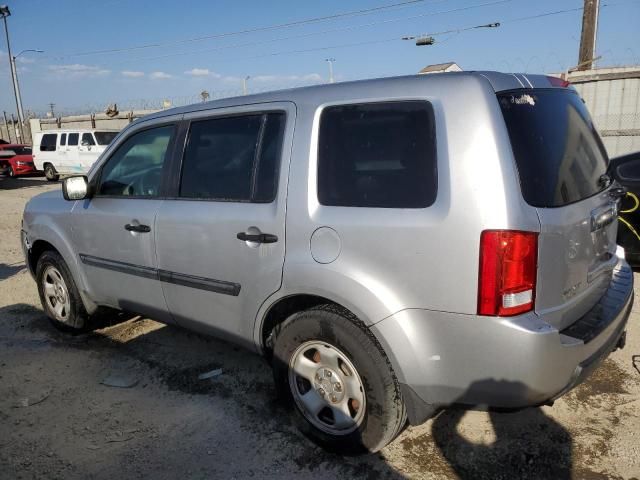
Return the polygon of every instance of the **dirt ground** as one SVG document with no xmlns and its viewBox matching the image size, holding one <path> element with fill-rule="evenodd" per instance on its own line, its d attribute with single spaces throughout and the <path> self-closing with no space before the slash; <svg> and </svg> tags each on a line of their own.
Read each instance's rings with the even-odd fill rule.
<svg viewBox="0 0 640 480">
<path fill-rule="evenodd" d="M 19 229 L 24 203 L 35 194 L 60 187 L 35 178 L 15 180 L 0 178 L 0 437 L 0 478 L 155 478 L 367 478 L 566 478 L 587 479 L 640 477 L 640 359 L 634 368 L 632 357 L 640 354 L 640 306 L 633 309 L 626 348 L 611 355 L 587 382 L 552 406 L 513 413 L 445 411 L 422 426 L 409 428 L 380 454 L 356 458 L 339 457 L 322 451 L 299 434 L 276 401 L 269 368 L 262 359 L 232 345 L 142 318 L 104 318 L 105 327 L 91 334 L 69 337 L 55 330 L 42 313 L 34 282 L 25 267 L 19 242 Z M 198 381 L 198 374 L 221 367 L 223 374 L 212 379 Z M 123 382 L 130 388 L 108 386 L 115 380 Z"/>
</svg>

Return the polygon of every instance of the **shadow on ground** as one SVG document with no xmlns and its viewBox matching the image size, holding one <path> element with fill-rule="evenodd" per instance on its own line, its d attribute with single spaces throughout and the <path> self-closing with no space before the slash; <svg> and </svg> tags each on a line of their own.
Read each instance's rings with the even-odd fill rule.
<svg viewBox="0 0 640 480">
<path fill-rule="evenodd" d="M 0 263 L 0 281 L 5 280 L 22 271 L 26 268 L 25 264 L 21 262 L 17 263 L 11 264 Z"/>
<path fill-rule="evenodd" d="M 57 475 L 66 478 L 107 477 L 111 475 L 163 478 L 213 478 L 217 476 L 272 478 L 407 478 L 400 472 L 403 460 L 414 462 L 410 469 L 450 478 L 570 478 L 572 441 L 568 432 L 538 409 L 511 414 L 490 413 L 495 439 L 489 444 L 473 444 L 458 432 L 463 410 L 443 411 L 433 422 L 431 432 L 410 441 L 401 437 L 391 451 L 411 448 L 411 457 L 396 457 L 392 466 L 388 452 L 360 457 L 343 457 L 322 451 L 299 433 L 286 411 L 276 400 L 270 369 L 262 358 L 228 343 L 131 315 L 110 313 L 100 317 L 100 329 L 93 333 L 69 336 L 54 329 L 40 310 L 24 303 L 0 308 L 0 364 L 3 368 L 0 395 L 8 402 L 22 386 L 9 384 L 29 379 L 29 387 L 52 392 L 48 398 L 31 409 L 8 408 L 0 402 L 0 424 L 13 425 L 11 432 L 2 433 L 10 440 L 0 447 L 0 467 L 6 474 Z M 131 379 L 131 388 L 108 388 L 102 383 L 115 375 Z M 203 382 L 198 375 L 220 368 L 223 374 Z"/>
<path fill-rule="evenodd" d="M 33 187 L 41 187 L 47 184 L 51 184 L 56 182 L 47 182 L 43 180 L 40 176 L 26 176 L 17 178 L 13 177 L 4 177 L 0 176 L 0 190 L 12 190 Z"/>
</svg>

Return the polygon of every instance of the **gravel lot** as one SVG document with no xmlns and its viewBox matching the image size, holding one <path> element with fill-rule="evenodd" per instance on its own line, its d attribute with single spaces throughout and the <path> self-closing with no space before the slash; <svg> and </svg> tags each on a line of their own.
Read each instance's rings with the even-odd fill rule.
<svg viewBox="0 0 640 480">
<path fill-rule="evenodd" d="M 34 282 L 25 268 L 19 241 L 19 229 L 24 203 L 35 194 L 60 187 L 37 178 L 17 179 L 0 178 L 0 403 L 0 478 L 250 478 L 349 478 L 572 478 L 587 479 L 640 477 L 640 371 L 633 367 L 632 356 L 640 354 L 640 308 L 633 308 L 626 348 L 611 355 L 587 382 L 554 405 L 511 414 L 447 411 L 422 426 L 407 428 L 400 437 L 378 455 L 347 459 L 323 452 L 299 434 L 274 399 L 270 370 L 262 359 L 235 346 L 142 318 L 113 317 L 102 319 L 105 327 L 91 334 L 72 337 L 56 332 L 42 313 Z M 198 374 L 222 367 L 222 375 L 206 381 L 197 380 Z M 115 388 L 104 384 L 115 378 L 136 384 L 129 388 Z"/>
</svg>

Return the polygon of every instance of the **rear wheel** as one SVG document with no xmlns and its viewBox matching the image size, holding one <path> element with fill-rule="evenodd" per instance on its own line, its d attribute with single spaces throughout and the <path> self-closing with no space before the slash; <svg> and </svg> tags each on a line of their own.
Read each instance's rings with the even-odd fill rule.
<svg viewBox="0 0 640 480">
<path fill-rule="evenodd" d="M 388 360 L 372 334 L 349 312 L 332 305 L 325 305 L 295 314 L 284 322 L 277 333 L 274 346 L 274 375 L 278 391 L 291 411 L 294 421 L 303 433 L 324 448 L 341 453 L 377 452 L 395 438 L 406 422 L 406 413 L 398 385 Z"/>
<path fill-rule="evenodd" d="M 57 252 L 47 251 L 42 254 L 38 260 L 36 271 L 36 276 L 39 294 L 44 311 L 56 328 L 68 332 L 79 333 L 87 330 L 89 325 L 88 316 L 70 272 L 65 262 Z"/>
<path fill-rule="evenodd" d="M 44 166 L 44 170 L 45 176 L 48 181 L 58 181 L 59 177 L 59 175 L 56 170 L 52 165 L 48 163 Z"/>
</svg>

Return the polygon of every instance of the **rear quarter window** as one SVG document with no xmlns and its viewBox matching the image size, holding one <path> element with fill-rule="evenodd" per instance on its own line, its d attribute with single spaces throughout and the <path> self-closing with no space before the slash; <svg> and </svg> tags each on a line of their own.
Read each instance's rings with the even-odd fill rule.
<svg viewBox="0 0 640 480">
<path fill-rule="evenodd" d="M 323 109 L 320 120 L 318 163 L 318 200 L 322 205 L 335 206 L 392 208 L 423 208 L 434 204 L 437 192 L 437 171 L 434 114 L 431 104 L 425 101 L 389 102 L 333 106 Z"/>
<path fill-rule="evenodd" d="M 573 89 L 543 89 L 539 90 L 522 90 L 498 94 L 498 100 L 504 117 L 517 167 L 523 197 L 528 204 L 543 208 L 564 206 L 593 196 L 605 187 L 600 179 L 607 171 L 608 159 L 605 149 L 582 100 Z"/>
<path fill-rule="evenodd" d="M 56 151 L 57 134 L 44 134 L 41 139 L 40 146 L 40 152 Z"/>
</svg>

